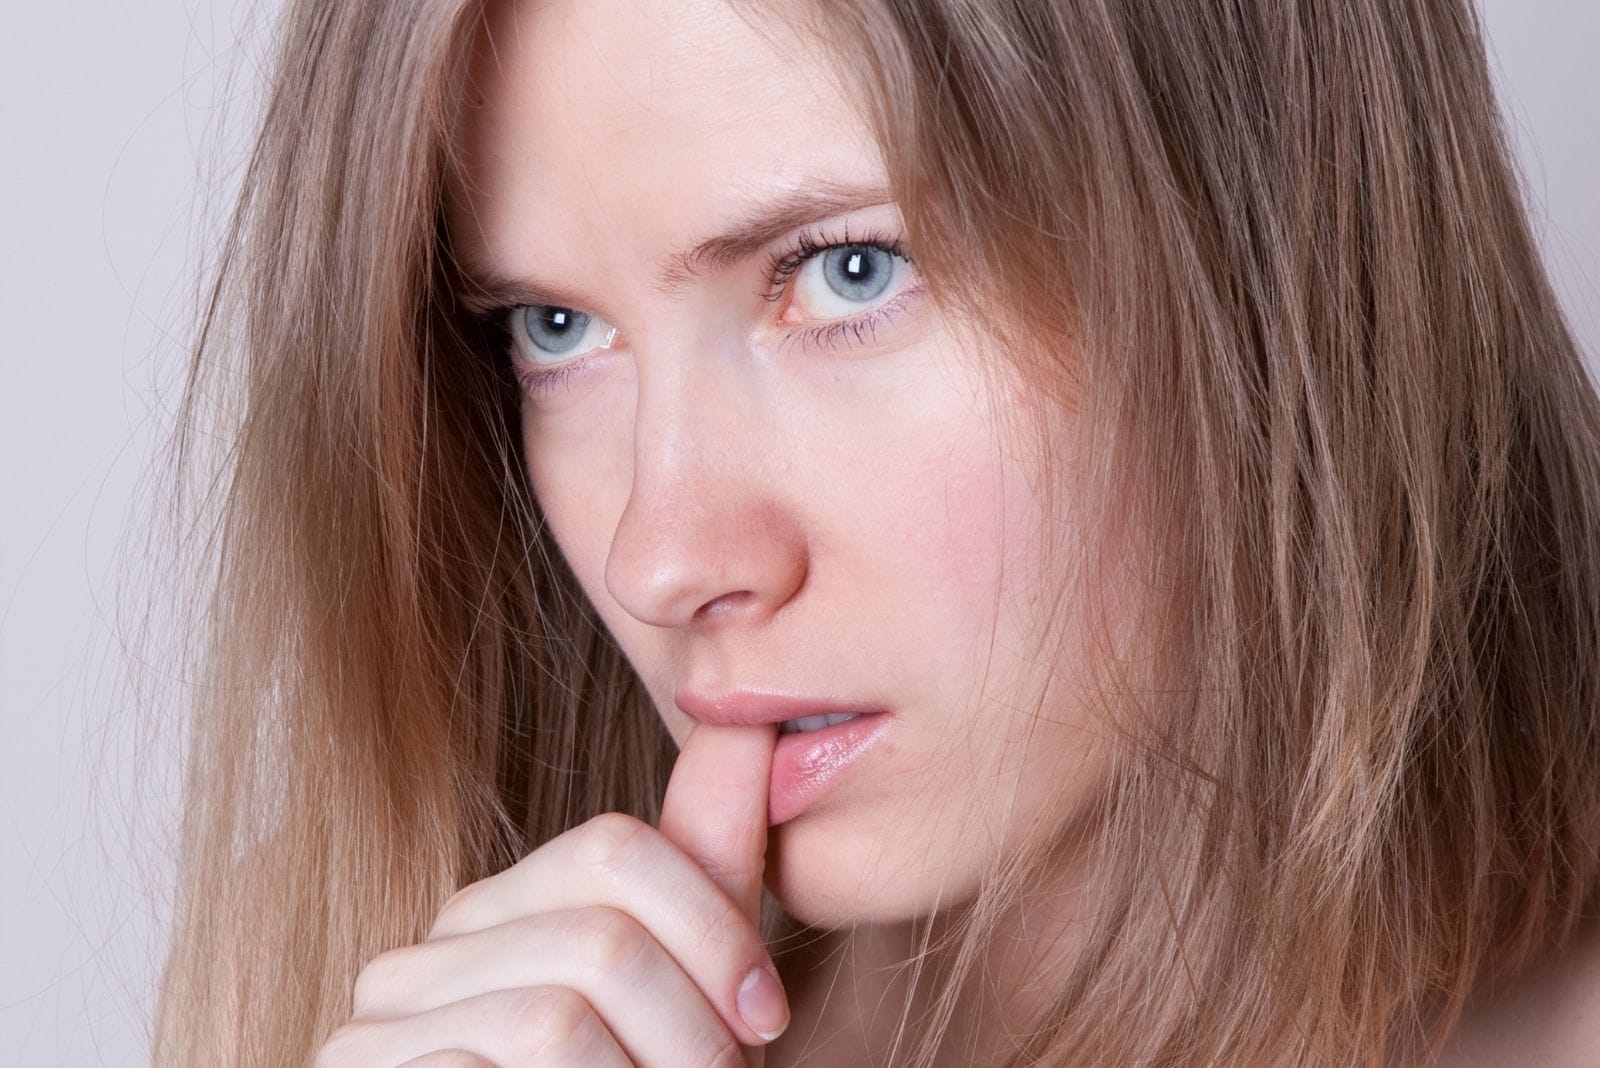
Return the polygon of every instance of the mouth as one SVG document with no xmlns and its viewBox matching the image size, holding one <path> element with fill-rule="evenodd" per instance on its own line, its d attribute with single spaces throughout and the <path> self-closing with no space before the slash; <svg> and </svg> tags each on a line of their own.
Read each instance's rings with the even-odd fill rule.
<svg viewBox="0 0 1600 1068">
<path fill-rule="evenodd" d="M 883 737 L 892 714 L 881 705 L 844 698 L 798 697 L 781 693 L 754 691 L 732 691 L 716 696 L 681 690 L 674 698 L 679 709 L 698 723 L 722 726 L 779 725 L 769 783 L 768 826 L 789 822 L 818 800 Z"/>
<path fill-rule="evenodd" d="M 822 797 L 885 736 L 890 714 L 879 712 L 804 717 L 783 723 L 775 749 L 769 785 L 768 824 L 774 826 L 786 823 L 803 813 Z M 807 727 L 807 720 L 820 724 Z"/>
<path fill-rule="evenodd" d="M 837 713 L 823 715 L 809 716 L 783 721 L 780 725 L 780 735 L 799 733 L 813 733 L 834 725 L 860 717 L 862 713 Z"/>
<path fill-rule="evenodd" d="M 674 696 L 675 703 L 681 711 L 699 723 L 721 726 L 749 726 L 781 723 L 788 732 L 807 729 L 807 721 L 884 712 L 883 706 L 844 698 L 822 697 L 799 697 L 781 693 L 750 691 L 736 691 L 714 696 L 683 690 Z"/>
</svg>

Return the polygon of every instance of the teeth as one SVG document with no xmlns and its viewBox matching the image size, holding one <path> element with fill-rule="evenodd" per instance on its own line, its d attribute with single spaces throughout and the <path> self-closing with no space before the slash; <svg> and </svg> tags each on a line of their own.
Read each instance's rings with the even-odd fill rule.
<svg viewBox="0 0 1600 1068">
<path fill-rule="evenodd" d="M 804 717 L 783 722 L 780 728 L 780 734 L 790 734 L 818 730 L 831 725 L 855 718 L 859 714 L 847 713 L 837 713 L 818 716 Z"/>
</svg>

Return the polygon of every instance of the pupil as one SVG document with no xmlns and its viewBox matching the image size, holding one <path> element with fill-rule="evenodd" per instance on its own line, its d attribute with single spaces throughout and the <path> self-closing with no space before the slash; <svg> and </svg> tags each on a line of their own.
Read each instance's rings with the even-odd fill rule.
<svg viewBox="0 0 1600 1068">
<path fill-rule="evenodd" d="M 825 256 L 824 275 L 829 287 L 842 297 L 859 303 L 871 300 L 883 292 L 889 284 L 891 272 L 887 263 L 882 262 L 889 254 L 882 249 L 866 245 L 848 245 L 831 250 Z"/>
<path fill-rule="evenodd" d="M 551 353 L 561 353 L 571 350 L 583 337 L 590 319 L 587 314 L 556 306 L 530 306 L 525 315 L 529 338 L 541 349 Z"/>
</svg>

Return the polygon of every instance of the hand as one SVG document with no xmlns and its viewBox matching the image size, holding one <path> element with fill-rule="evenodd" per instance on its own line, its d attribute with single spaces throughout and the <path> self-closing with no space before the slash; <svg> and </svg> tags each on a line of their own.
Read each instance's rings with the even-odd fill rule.
<svg viewBox="0 0 1600 1068">
<path fill-rule="evenodd" d="M 588 1066 L 655 1068 L 762 1068 L 764 1045 L 788 1024 L 788 1007 L 772 970 L 772 995 L 748 1023 L 740 1013 L 739 991 L 749 973 L 771 962 L 757 926 L 767 838 L 768 783 L 777 728 L 695 726 L 683 745 L 667 788 L 659 830 L 628 815 L 607 812 L 557 837 L 510 868 L 462 889 L 445 904 L 424 942 L 380 954 L 363 968 L 355 985 L 352 1017 L 318 1050 L 314 1068 L 403 1065 Z M 765 1038 L 750 1023 L 770 1029 Z"/>
</svg>

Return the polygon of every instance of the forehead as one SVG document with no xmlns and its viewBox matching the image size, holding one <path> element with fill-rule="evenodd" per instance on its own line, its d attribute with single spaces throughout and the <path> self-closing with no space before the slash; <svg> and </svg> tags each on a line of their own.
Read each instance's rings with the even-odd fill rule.
<svg viewBox="0 0 1600 1068">
<path fill-rule="evenodd" d="M 577 241 L 679 248 L 767 189 L 790 188 L 807 178 L 874 180 L 882 177 L 881 156 L 852 100 L 840 91 L 831 65 L 819 47 L 776 17 L 742 14 L 722 0 L 527 0 L 495 4 L 476 47 L 458 144 L 463 169 L 453 194 L 453 229 L 471 257 L 514 271 L 519 250 Z"/>
</svg>

